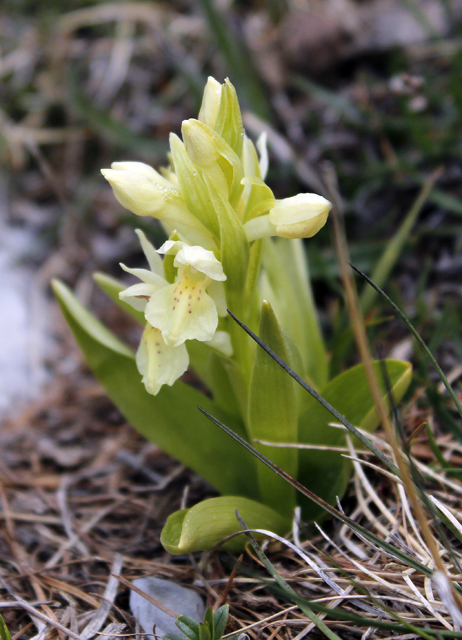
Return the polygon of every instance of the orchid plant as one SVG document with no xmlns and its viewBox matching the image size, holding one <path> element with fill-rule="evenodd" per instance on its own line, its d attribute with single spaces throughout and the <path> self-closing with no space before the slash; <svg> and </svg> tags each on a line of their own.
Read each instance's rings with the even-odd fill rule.
<svg viewBox="0 0 462 640">
<path fill-rule="evenodd" d="M 329 380 L 329 362 L 312 295 L 302 239 L 314 236 L 327 222 L 331 204 L 319 194 L 301 194 L 278 201 L 265 181 L 268 164 L 265 135 L 254 144 L 245 134 L 236 93 L 228 79 L 222 84 L 209 77 L 198 118 L 182 122 L 182 139 L 170 134 L 170 166 L 159 171 L 141 162 L 117 162 L 102 172 L 120 203 L 135 214 L 158 219 L 168 238 L 157 250 L 142 231 L 136 231 L 149 268 L 120 267 L 140 282 L 128 285 L 99 273 L 94 277 L 99 286 L 144 327 L 136 355 L 88 312 L 62 282 L 54 282 L 55 295 L 87 361 L 119 409 L 137 429 L 169 453 L 202 475 L 221 495 L 170 515 L 160 539 L 167 550 L 177 554 L 210 548 L 228 535 L 239 530 L 236 508 L 249 526 L 284 533 L 288 528 L 298 501 L 294 489 L 203 417 L 195 407 L 202 406 L 326 501 L 332 502 L 345 493 L 352 466 L 337 449 L 346 443 L 344 431 L 330 425 L 331 415 L 293 381 L 226 313 L 229 309 L 356 426 L 369 430 L 377 428 L 378 420 L 361 364 Z M 411 378 L 410 364 L 389 359 L 386 363 L 388 382 L 395 400 L 401 399 Z M 307 501 L 301 504 L 305 518 L 323 517 L 318 507 Z M 200 383 L 192 387 L 179 380 L 190 366 Z M 226 543 L 230 549 L 238 549 L 246 539 L 240 535 Z"/>
</svg>

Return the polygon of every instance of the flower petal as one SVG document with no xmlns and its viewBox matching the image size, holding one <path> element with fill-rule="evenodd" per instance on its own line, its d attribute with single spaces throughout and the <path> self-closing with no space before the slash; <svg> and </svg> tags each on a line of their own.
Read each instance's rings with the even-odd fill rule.
<svg viewBox="0 0 462 640">
<path fill-rule="evenodd" d="M 216 306 L 213 300 L 205 291 L 206 281 L 201 282 L 194 278 L 189 278 L 187 274 L 183 272 L 183 277 L 175 283 L 156 291 L 151 297 L 145 311 L 146 320 L 153 326 L 161 330 L 165 342 L 172 346 L 177 346 L 190 339 L 196 339 L 200 341 L 206 341 L 212 339 L 218 324 L 218 316 Z"/>
<path fill-rule="evenodd" d="M 142 376 L 142 380 L 149 394 L 155 395 L 158 393 L 162 385 L 167 384 L 170 386 L 186 371 L 189 363 L 189 357 L 185 345 L 183 344 L 177 347 L 167 346 L 163 340 L 160 331 L 148 324 L 145 329 L 136 355 L 136 360 L 138 369 Z"/>
<path fill-rule="evenodd" d="M 176 255 L 181 248 L 187 244 L 182 241 L 178 241 L 168 240 L 156 251 L 160 254 L 171 255 L 171 254 Z"/>
<path fill-rule="evenodd" d="M 233 350 L 230 336 L 227 332 L 223 331 L 216 331 L 212 339 L 204 343 L 206 344 L 225 356 L 230 357 L 233 355 Z"/>
<path fill-rule="evenodd" d="M 135 276 L 144 282 L 153 286 L 157 289 L 168 284 L 164 278 L 149 270 L 140 268 L 130 268 L 122 263 L 120 263 L 121 268 L 128 273 Z"/>
<path fill-rule="evenodd" d="M 264 130 L 260 135 L 256 143 L 256 146 L 259 152 L 260 156 L 259 165 L 261 177 L 264 181 L 268 171 L 269 166 L 269 162 L 267 146 L 267 134 Z"/>
<path fill-rule="evenodd" d="M 130 305 L 135 309 L 139 311 L 144 311 L 151 296 L 157 288 L 150 284 L 144 283 L 138 283 L 129 287 L 125 290 L 119 293 L 119 299 Z"/>
<path fill-rule="evenodd" d="M 217 281 L 212 280 L 207 286 L 207 292 L 216 304 L 218 315 L 221 317 L 226 317 L 227 313 L 227 304 L 226 299 L 225 288 L 223 282 Z"/>
<path fill-rule="evenodd" d="M 214 280 L 222 281 L 226 280 L 226 275 L 224 274 L 222 265 L 216 258 L 213 252 L 205 249 L 199 246 L 194 246 L 184 245 L 176 255 L 174 263 L 176 267 L 180 265 L 189 266 L 206 275 Z"/>
<path fill-rule="evenodd" d="M 143 231 L 139 229 L 134 230 L 140 241 L 142 248 L 150 267 L 152 272 L 162 277 L 164 272 L 162 260 L 154 247 L 147 239 Z"/>
</svg>

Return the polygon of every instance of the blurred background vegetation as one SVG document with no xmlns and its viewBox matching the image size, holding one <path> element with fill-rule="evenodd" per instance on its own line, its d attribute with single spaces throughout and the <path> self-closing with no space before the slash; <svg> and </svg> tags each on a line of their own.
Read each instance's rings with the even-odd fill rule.
<svg viewBox="0 0 462 640">
<path fill-rule="evenodd" d="M 119 276 L 118 262 L 136 258 L 138 250 L 132 229 L 141 225 L 160 241 L 160 230 L 120 208 L 98 170 L 116 160 L 139 160 L 158 166 L 166 163 L 169 131 L 179 133 L 182 119 L 196 116 L 207 76 L 230 77 L 243 101 L 245 129 L 253 137 L 267 130 L 271 157 L 269 181 L 277 197 L 322 190 L 322 166 L 328 161 L 335 167 L 343 200 L 352 262 L 377 280 L 406 311 L 440 356 L 443 367 L 453 371 L 462 359 L 461 318 L 462 172 L 462 3 L 458 0 L 174 0 L 167 2 L 103 2 L 67 0 L 4 0 L 0 14 L 0 150 L 3 215 L 7 228 L 27 231 L 29 239 L 14 259 L 32 268 L 44 288 L 51 277 L 58 276 L 75 286 L 85 302 L 91 297 L 91 273 L 97 268 Z M 344 359 L 339 331 L 346 327 L 330 230 L 326 228 L 308 247 L 312 275 L 327 334 L 336 337 L 330 344 L 341 365 Z M 410 358 L 413 347 L 398 322 L 376 322 L 390 313 L 368 297 L 362 299 L 375 341 L 380 340 L 385 353 Z"/>
</svg>

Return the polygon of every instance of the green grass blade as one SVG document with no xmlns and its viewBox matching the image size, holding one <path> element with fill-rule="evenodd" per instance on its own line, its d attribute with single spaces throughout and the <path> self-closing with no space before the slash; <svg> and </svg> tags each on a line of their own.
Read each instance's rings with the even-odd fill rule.
<svg viewBox="0 0 462 640">
<path fill-rule="evenodd" d="M 441 466 L 441 469 L 445 471 L 452 468 L 450 464 L 446 461 L 439 446 L 438 445 L 431 429 L 427 421 L 425 427 L 426 433 L 429 444 L 432 451 L 435 457 Z"/>
<path fill-rule="evenodd" d="M 462 417 L 462 406 L 458 399 L 447 378 L 430 350 L 415 328 L 406 316 L 401 310 L 382 289 L 378 286 L 367 276 L 353 265 L 350 263 L 351 267 L 362 277 L 366 280 L 371 287 L 372 287 L 385 299 L 415 338 L 418 344 L 430 361 L 435 369 L 458 410 L 461 417 Z M 459 436 L 462 437 L 462 428 L 460 430 Z"/>
<path fill-rule="evenodd" d="M 318 629 L 322 633 L 330 640 L 341 640 L 339 636 L 328 627 L 314 612 L 310 607 L 305 599 L 300 597 L 288 584 L 275 568 L 261 549 L 247 527 L 245 523 L 240 516 L 239 512 L 235 513 L 251 545 L 257 556 L 264 565 L 268 572 L 274 579 L 281 588 L 288 599 L 296 603 L 308 618 Z"/>
<path fill-rule="evenodd" d="M 0 614 L 0 640 L 12 640 L 11 635 L 6 625 L 2 616 Z"/>
<path fill-rule="evenodd" d="M 426 576 L 431 577 L 433 571 L 407 554 L 400 549 L 389 544 L 351 519 L 339 510 L 327 503 L 281 469 L 248 442 L 202 408 L 198 407 L 201 412 L 212 422 L 240 444 L 256 457 L 261 462 L 265 464 L 281 477 L 282 477 L 304 495 L 330 514 L 367 539 L 370 543 L 379 547 L 392 556 L 399 559 L 410 567 L 415 569 Z M 462 587 L 456 587 L 462 594 Z"/>
<path fill-rule="evenodd" d="M 375 266 L 372 273 L 371 278 L 379 287 L 383 286 L 397 262 L 412 229 L 422 208 L 427 200 L 434 184 L 441 171 L 437 171 L 428 179 L 395 235 L 385 246 L 385 250 Z M 365 287 L 360 297 L 360 303 L 363 314 L 367 314 L 373 305 L 377 294 L 376 290 Z"/>
<path fill-rule="evenodd" d="M 228 312 L 238 325 L 269 355 L 299 384 L 307 391 L 330 413 L 354 435 L 388 467 L 395 475 L 399 476 L 398 468 L 365 436 L 330 404 L 304 380 L 294 371 L 255 334 L 230 311 Z"/>
</svg>

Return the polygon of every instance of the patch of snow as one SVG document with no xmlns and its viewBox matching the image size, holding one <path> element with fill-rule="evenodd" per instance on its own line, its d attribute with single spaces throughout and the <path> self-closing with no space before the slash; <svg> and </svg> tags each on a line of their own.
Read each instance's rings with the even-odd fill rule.
<svg viewBox="0 0 462 640">
<path fill-rule="evenodd" d="M 15 413 L 26 402 L 36 397 L 46 378 L 45 357 L 47 338 L 47 304 L 43 288 L 38 286 L 36 271 L 34 267 L 26 265 L 23 259 L 25 255 L 33 255 L 38 243 L 34 233 L 26 227 L 13 227 L 7 223 L 7 203 L 5 183 L 2 179 L 0 186 L 0 241 L 0 415 Z"/>
</svg>

